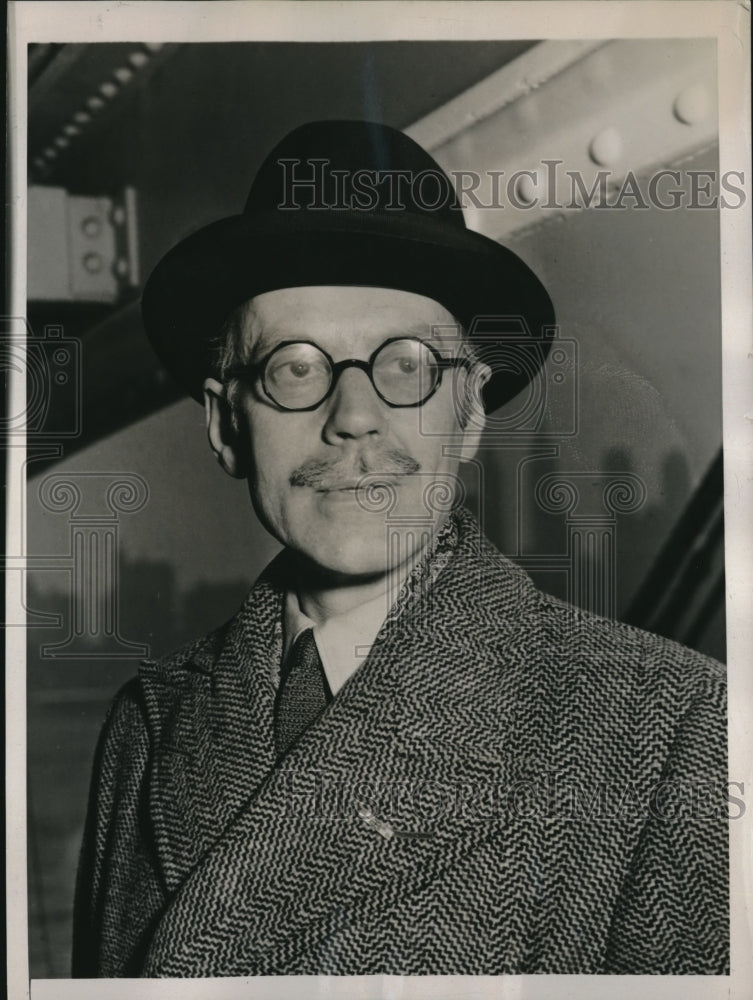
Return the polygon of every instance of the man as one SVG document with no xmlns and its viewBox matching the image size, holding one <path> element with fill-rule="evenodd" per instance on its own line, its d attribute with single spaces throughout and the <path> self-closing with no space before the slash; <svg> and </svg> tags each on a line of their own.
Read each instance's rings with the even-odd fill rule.
<svg viewBox="0 0 753 1000">
<path fill-rule="evenodd" d="M 544 362 L 554 317 L 550 299 L 534 274 L 512 252 L 466 229 L 444 173 L 420 147 L 392 128 L 361 122 L 316 122 L 289 134 L 261 165 L 243 214 L 208 226 L 173 248 L 151 277 L 142 300 L 146 328 L 164 363 L 205 406 L 210 446 L 225 472 L 247 480 L 255 513 L 284 548 L 228 625 L 160 661 L 145 663 L 111 708 L 97 753 L 76 901 L 73 974 L 83 976 L 204 976 L 270 974 L 724 973 L 727 963 L 726 815 L 718 796 L 725 780 L 725 700 L 722 667 L 674 643 L 583 613 L 537 591 L 525 574 L 494 549 L 460 504 L 459 462 L 473 459 L 487 413 L 525 386 Z M 481 336 L 478 316 L 496 318 Z"/>
</svg>

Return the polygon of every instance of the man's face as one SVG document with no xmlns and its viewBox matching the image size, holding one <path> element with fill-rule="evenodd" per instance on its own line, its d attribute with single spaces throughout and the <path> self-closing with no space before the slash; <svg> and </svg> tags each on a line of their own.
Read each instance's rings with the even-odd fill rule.
<svg viewBox="0 0 753 1000">
<path fill-rule="evenodd" d="M 342 372 L 332 394 L 312 411 L 281 410 L 265 393 L 259 381 L 241 384 L 237 413 L 240 429 L 236 444 L 236 469 L 247 476 L 253 505 L 262 523 L 282 544 L 309 558 L 318 568 L 338 577 L 369 577 L 381 575 L 412 559 L 422 543 L 422 531 L 447 519 L 446 487 L 453 488 L 462 446 L 464 458 L 474 454 L 480 429 L 477 417 L 468 433 L 462 430 L 453 396 L 467 375 L 452 369 L 444 371 L 439 389 L 419 408 L 394 408 L 379 398 L 365 371 L 350 366 Z M 271 291 L 255 297 L 246 315 L 244 337 L 252 345 L 251 362 L 261 360 L 283 341 L 311 341 L 337 362 L 344 359 L 368 359 L 386 339 L 414 336 L 431 342 L 443 357 L 455 357 L 462 345 L 453 315 L 435 301 L 413 293 L 385 288 L 318 286 Z"/>
</svg>

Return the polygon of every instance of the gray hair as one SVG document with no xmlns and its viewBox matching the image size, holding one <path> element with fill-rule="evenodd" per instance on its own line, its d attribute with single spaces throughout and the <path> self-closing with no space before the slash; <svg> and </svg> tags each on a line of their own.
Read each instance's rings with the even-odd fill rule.
<svg viewBox="0 0 753 1000">
<path fill-rule="evenodd" d="M 232 424 L 235 430 L 239 430 L 238 412 L 241 383 L 238 378 L 230 375 L 231 370 L 239 365 L 244 365 L 250 362 L 254 341 L 246 336 L 254 310 L 253 299 L 243 303 L 232 311 L 223 324 L 214 342 L 214 371 L 218 378 L 225 386 L 226 396 L 231 412 Z"/>
</svg>

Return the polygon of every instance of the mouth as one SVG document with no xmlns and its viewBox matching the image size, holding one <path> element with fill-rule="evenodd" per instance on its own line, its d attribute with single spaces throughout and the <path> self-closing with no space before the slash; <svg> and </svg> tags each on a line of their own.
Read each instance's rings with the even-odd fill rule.
<svg viewBox="0 0 753 1000">
<path fill-rule="evenodd" d="M 383 476 L 367 476 L 366 481 L 362 479 L 355 481 L 324 482 L 317 484 L 314 488 L 316 492 L 325 494 L 332 493 L 353 494 L 360 493 L 386 486 L 398 486 L 405 477 L 404 475 L 397 475 L 392 474 Z"/>
</svg>

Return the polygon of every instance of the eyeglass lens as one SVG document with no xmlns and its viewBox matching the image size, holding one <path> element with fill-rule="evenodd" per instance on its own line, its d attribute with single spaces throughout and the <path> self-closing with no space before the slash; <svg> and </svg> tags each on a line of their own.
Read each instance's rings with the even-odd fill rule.
<svg viewBox="0 0 753 1000">
<path fill-rule="evenodd" d="M 332 368 L 326 355 L 311 343 L 294 343 L 278 348 L 268 359 L 264 369 L 263 380 L 266 391 L 279 405 L 292 409 L 303 409 L 315 406 L 325 398 L 331 387 L 333 376 Z M 440 374 L 434 355 L 427 345 L 416 339 L 403 339 L 386 342 L 373 357 L 371 379 L 378 393 L 389 403 L 396 405 L 416 405 L 429 396 L 436 387 Z"/>
</svg>

